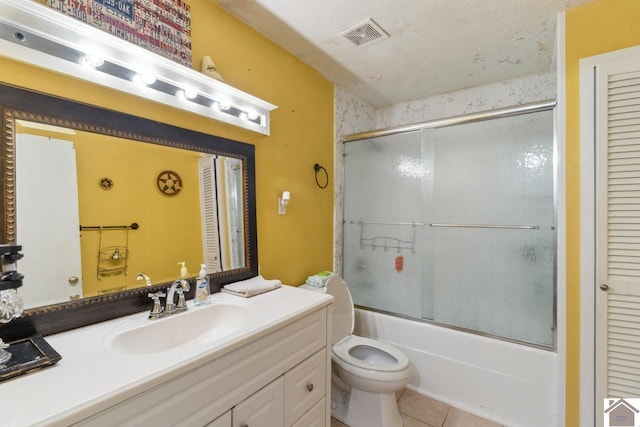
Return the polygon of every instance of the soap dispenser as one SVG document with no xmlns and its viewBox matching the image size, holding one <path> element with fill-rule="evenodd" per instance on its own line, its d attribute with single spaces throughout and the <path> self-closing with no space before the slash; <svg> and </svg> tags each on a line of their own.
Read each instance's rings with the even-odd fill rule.
<svg viewBox="0 0 640 427">
<path fill-rule="evenodd" d="M 184 261 L 180 262 L 178 262 L 178 265 L 181 265 L 180 274 L 180 280 L 186 280 L 188 275 L 188 271 L 186 267 L 186 262 Z"/>
<path fill-rule="evenodd" d="M 178 294 L 178 303 L 176 307 L 179 311 L 186 310 L 186 301 L 185 297 L 184 292 L 188 292 L 190 288 L 189 282 L 187 278 L 188 274 L 188 271 L 186 267 L 186 263 L 183 261 L 178 263 L 178 265 L 181 265 L 179 283 L 180 281 L 180 286 L 175 290 Z"/>
<path fill-rule="evenodd" d="M 178 265 L 181 265 L 180 274 L 179 281 L 180 279 L 181 286 L 184 291 L 188 291 L 190 287 L 187 279 L 188 273 L 188 271 L 186 267 L 186 262 L 182 261 L 183 262 L 178 262 Z"/>
<path fill-rule="evenodd" d="M 206 264 L 201 264 L 201 268 L 197 279 L 194 300 L 194 304 L 197 305 L 205 304 L 209 303 L 210 289 L 209 282 L 206 273 Z"/>
</svg>

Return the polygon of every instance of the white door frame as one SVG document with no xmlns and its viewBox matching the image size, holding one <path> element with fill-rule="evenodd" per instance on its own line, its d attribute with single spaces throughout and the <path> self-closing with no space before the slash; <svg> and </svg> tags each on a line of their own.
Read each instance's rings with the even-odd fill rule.
<svg viewBox="0 0 640 427">
<path fill-rule="evenodd" d="M 595 291 L 592 285 L 595 281 L 595 130 L 593 117 L 595 98 L 594 75 L 597 62 L 592 58 L 580 60 L 580 320 L 580 425 L 594 425 L 595 375 Z"/>
<path fill-rule="evenodd" d="M 623 61 L 631 55 L 640 56 L 640 47 L 629 48 L 594 56 L 580 60 L 580 320 L 580 425 L 595 425 L 595 385 L 596 365 L 595 361 L 596 301 L 596 220 L 595 199 L 596 195 L 595 144 L 596 133 L 594 115 L 596 98 L 595 71 L 597 66 L 605 62 Z"/>
<path fill-rule="evenodd" d="M 555 190 L 556 198 L 556 301 L 556 332 L 557 370 L 558 374 L 557 383 L 557 426 L 565 425 L 566 411 L 566 334 L 567 327 L 566 316 L 567 299 L 566 294 L 566 267 L 567 263 L 566 252 L 566 157 L 566 57 L 565 53 L 566 39 L 566 14 L 562 12 L 557 15 L 556 42 L 557 47 L 556 58 L 557 63 L 556 76 L 556 97 L 557 101 L 555 122 L 556 154 L 556 186 Z"/>
</svg>

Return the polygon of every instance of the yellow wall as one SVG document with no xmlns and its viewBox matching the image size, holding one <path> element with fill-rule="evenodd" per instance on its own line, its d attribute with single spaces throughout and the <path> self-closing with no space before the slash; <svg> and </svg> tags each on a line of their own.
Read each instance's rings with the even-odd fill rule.
<svg viewBox="0 0 640 427">
<path fill-rule="evenodd" d="M 196 276 L 203 258 L 198 165 L 200 153 L 121 139 L 115 137 L 78 131 L 71 135 L 18 126 L 18 131 L 73 142 L 77 162 L 79 223 L 84 226 L 97 226 L 128 225 L 135 222 L 140 225 L 140 229 L 128 231 L 120 230 L 99 231 L 87 230 L 81 232 L 82 284 L 84 296 L 94 296 L 104 291 L 137 288 L 142 284 L 136 281 L 136 272 L 146 272 L 156 282 L 168 282 L 178 277 L 180 269 L 176 262 L 185 261 L 191 276 Z M 102 261 L 99 267 L 110 269 L 127 267 L 127 275 L 120 274 L 98 278 L 98 249 L 116 246 L 123 248 L 120 253 L 124 257 L 117 261 Z M 163 170 L 172 170 L 181 176 L 183 189 L 175 196 L 165 196 L 156 187 L 156 178 Z M 114 184 L 110 190 L 103 190 L 98 183 L 105 177 L 111 179 Z M 124 258 L 127 248 L 129 252 L 126 265 Z"/>
<path fill-rule="evenodd" d="M 580 227 L 580 190 L 579 91 L 579 59 L 640 44 L 640 26 L 637 21 L 640 16 L 640 2 L 636 0 L 599 0 L 587 5 L 568 11 L 566 15 L 566 44 L 567 116 L 566 130 L 567 148 L 567 327 L 567 364 L 566 427 L 579 426 L 579 395 L 580 379 L 579 375 L 580 291 Z"/>
<path fill-rule="evenodd" d="M 333 85 L 307 65 L 227 13 L 210 0 L 187 0 L 191 7 L 193 66 L 199 70 L 202 56 L 208 55 L 212 57 L 219 71 L 227 83 L 278 106 L 271 117 L 271 136 L 264 136 L 168 107 L 22 64 L 0 57 L 0 81 L 100 106 L 194 130 L 247 142 L 256 146 L 258 243 L 260 273 L 267 278 L 280 278 L 284 283 L 299 284 L 309 275 L 332 267 L 333 204 L 333 182 L 324 190 L 317 188 L 314 179 L 313 165 L 318 162 L 331 172 L 333 168 Z M 277 216 L 277 197 L 284 189 L 291 192 L 292 200 L 286 216 Z"/>
<path fill-rule="evenodd" d="M 125 140 L 107 136 L 79 132 L 75 144 L 78 169 L 79 214 L 81 225 L 123 225 L 137 222 L 141 228 L 127 232 L 116 230 L 102 232 L 101 241 L 99 231 L 82 231 L 81 237 L 84 296 L 94 296 L 101 290 L 116 288 L 125 285 L 130 288 L 140 286 L 135 277 L 138 272 L 145 272 L 156 282 L 165 282 L 178 278 L 180 269 L 178 262 L 185 261 L 191 276 L 196 276 L 203 258 L 198 166 L 199 153 Z M 128 276 L 118 275 L 97 279 L 98 247 L 126 246 L 128 238 Z M 157 189 L 156 180 L 158 174 L 166 170 L 175 171 L 181 178 L 183 186 L 178 194 L 171 196 L 164 195 Z M 103 177 L 109 177 L 114 184 L 111 190 L 103 190 L 98 184 Z M 107 262 L 100 263 L 101 268 L 122 267 L 122 263 Z"/>
</svg>

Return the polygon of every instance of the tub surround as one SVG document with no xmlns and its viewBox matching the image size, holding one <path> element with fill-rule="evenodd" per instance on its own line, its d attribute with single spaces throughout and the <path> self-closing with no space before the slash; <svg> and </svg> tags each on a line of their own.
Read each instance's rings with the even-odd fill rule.
<svg viewBox="0 0 640 427">
<path fill-rule="evenodd" d="M 558 415 L 558 372 L 560 368 L 557 353 L 533 349 L 435 326 L 361 310 L 356 310 L 356 333 L 392 343 L 406 353 L 412 363 L 413 375 L 408 387 L 464 410 L 511 425 L 561 425 Z M 557 73 L 553 70 L 546 74 L 534 75 L 485 86 L 481 86 L 377 108 L 372 107 L 342 88 L 334 90 L 335 108 L 335 123 L 336 171 L 335 184 L 334 271 L 342 272 L 343 208 L 343 171 L 344 137 L 354 133 L 403 125 L 556 98 L 557 86 Z M 495 355 L 500 360 L 511 360 L 511 363 L 500 365 L 481 363 L 479 354 Z M 431 340 L 436 337 L 445 343 L 454 342 L 458 350 L 451 352 L 447 346 L 432 345 Z M 466 379 L 465 373 L 477 375 Z M 541 420 L 537 424 L 526 420 Z M 535 369 L 528 368 L 529 362 Z M 558 338 L 563 335 L 559 329 Z"/>
<path fill-rule="evenodd" d="M 2 424 L 6 426 L 53 425 L 67 425 L 79 422 L 106 410 L 105 414 L 117 416 L 127 411 L 127 402 L 152 393 L 168 384 L 177 383 L 205 366 L 217 373 L 216 363 L 221 363 L 255 343 L 271 339 L 287 328 L 301 328 L 300 323 L 319 330 L 326 327 L 327 308 L 333 300 L 330 296 L 284 286 L 279 289 L 248 299 L 222 293 L 212 295 L 212 303 L 232 302 L 248 306 L 251 318 L 246 325 L 235 332 L 209 343 L 182 345 L 162 352 L 147 354 L 127 354 L 109 349 L 106 340 L 110 333 L 126 324 L 148 315 L 144 312 L 50 336 L 46 339 L 64 358 L 55 366 L 10 380 L 0 385 L 0 400 L 3 405 Z M 215 419 L 249 396 L 249 391 L 241 393 L 232 389 L 224 391 L 225 397 L 211 397 L 211 404 L 206 406 L 206 416 Z M 273 379 L 283 374 L 307 356 L 301 349 L 291 348 L 291 354 L 279 355 L 276 362 L 259 368 L 266 371 L 273 368 L 277 374 Z M 326 331 L 319 331 L 319 337 L 324 336 L 324 344 L 309 344 L 311 350 L 322 356 L 326 354 Z M 268 378 L 261 374 L 254 377 L 265 377 L 257 382 L 252 379 L 256 390 L 268 383 Z M 234 384 L 216 383 L 215 389 L 234 388 Z M 206 395 L 213 391 L 209 388 L 199 392 Z M 192 310 L 201 309 L 188 302 Z M 325 356 L 324 363 L 328 366 L 329 358 Z M 150 411 L 162 410 L 162 405 Z M 190 315 L 186 312 L 174 316 Z"/>
<path fill-rule="evenodd" d="M 380 108 L 376 113 L 376 129 L 382 129 L 397 126 L 486 111 L 536 102 L 543 100 L 556 98 L 556 73 L 552 71 L 548 73 L 532 75 L 482 86 L 466 89 L 400 103 Z"/>
<path fill-rule="evenodd" d="M 527 76 L 498 83 L 455 91 L 433 96 L 376 108 L 362 100 L 337 84 L 334 89 L 334 141 L 335 149 L 334 204 L 334 271 L 342 272 L 343 174 L 344 138 L 351 134 L 463 115 L 556 98 L 556 73 L 552 71 L 548 73 Z"/>
<path fill-rule="evenodd" d="M 557 377 L 552 374 L 557 367 L 557 353 L 533 348 L 406 319 L 358 309 L 356 313 L 356 333 L 391 343 L 409 356 L 413 373 L 407 388 L 473 414 L 510 426 L 553 426 L 562 424 L 557 418 Z"/>
</svg>

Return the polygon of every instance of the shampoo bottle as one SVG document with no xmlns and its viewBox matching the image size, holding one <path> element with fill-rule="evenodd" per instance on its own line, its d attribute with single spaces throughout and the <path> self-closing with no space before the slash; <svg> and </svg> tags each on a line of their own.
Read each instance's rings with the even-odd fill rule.
<svg viewBox="0 0 640 427">
<path fill-rule="evenodd" d="M 209 301 L 210 291 L 209 282 L 206 273 L 206 265 L 201 263 L 201 268 L 197 279 L 194 300 L 195 305 L 207 304 Z"/>
</svg>

